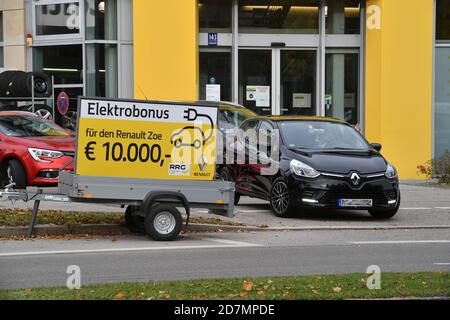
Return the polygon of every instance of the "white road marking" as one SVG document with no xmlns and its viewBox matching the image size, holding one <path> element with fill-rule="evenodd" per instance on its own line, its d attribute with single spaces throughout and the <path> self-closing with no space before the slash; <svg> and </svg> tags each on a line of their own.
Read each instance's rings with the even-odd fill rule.
<svg viewBox="0 0 450 320">
<path fill-rule="evenodd" d="M 207 239 L 207 240 L 215 242 L 221 243 L 238 246 L 245 247 L 261 246 L 262 245 L 250 243 L 238 241 L 225 239 L 215 239 L 209 238 L 211 239 Z"/>
<path fill-rule="evenodd" d="M 450 240 L 393 240 L 391 241 L 356 241 L 348 242 L 351 244 L 433 244 L 450 243 Z"/>
<path fill-rule="evenodd" d="M 182 246 L 148 247 L 116 248 L 94 249 L 55 250 L 53 251 L 40 251 L 18 252 L 12 252 L 0 253 L 0 257 L 28 256 L 43 255 L 77 254 L 94 253 L 126 252 L 147 251 L 170 250 L 193 249 L 207 249 L 226 248 L 249 247 L 256 247 L 262 245 L 250 243 L 223 239 L 200 239 L 203 240 L 210 241 L 214 242 L 223 243 L 222 245 L 188 245 Z"/>
<path fill-rule="evenodd" d="M 430 210 L 433 208 L 427 207 L 406 207 L 408 208 L 401 207 L 400 210 Z"/>
<path fill-rule="evenodd" d="M 446 265 L 450 266 L 450 263 L 434 263 L 434 265 L 444 266 L 448 266 Z"/>
<path fill-rule="evenodd" d="M 450 210 L 450 207 L 435 207 L 436 209 L 449 210 Z"/>
</svg>

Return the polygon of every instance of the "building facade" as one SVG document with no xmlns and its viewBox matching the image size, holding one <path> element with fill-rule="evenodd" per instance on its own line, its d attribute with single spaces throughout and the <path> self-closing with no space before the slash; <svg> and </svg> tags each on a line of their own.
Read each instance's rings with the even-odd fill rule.
<svg viewBox="0 0 450 320">
<path fill-rule="evenodd" d="M 80 94 L 113 97 L 176 100 L 218 99 L 237 102 L 261 114 L 292 114 L 329 116 L 344 119 L 353 124 L 359 123 L 368 141 L 383 143 L 383 152 L 398 169 L 401 178 L 420 178 L 416 166 L 442 154 L 450 147 L 450 0 L 133 0 L 32 0 L 24 1 L 0 0 L 0 19 L 3 30 L 0 34 L 0 68 L 44 71 L 55 76 L 55 87 L 60 91 L 66 91 L 74 99 Z"/>
</svg>

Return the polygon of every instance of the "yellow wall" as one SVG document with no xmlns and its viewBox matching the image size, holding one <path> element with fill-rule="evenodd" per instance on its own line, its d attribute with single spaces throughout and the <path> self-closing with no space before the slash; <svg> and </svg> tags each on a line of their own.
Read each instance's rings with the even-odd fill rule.
<svg viewBox="0 0 450 320">
<path fill-rule="evenodd" d="M 197 15 L 198 9 L 196 0 L 133 0 L 134 35 L 134 93 L 136 99 L 144 98 L 144 94 L 149 100 L 194 100 L 198 98 L 198 26 Z"/>
<path fill-rule="evenodd" d="M 433 18 L 433 0 L 368 0 L 367 6 L 378 5 L 381 9 L 381 29 L 367 30 L 366 49 L 366 97 L 365 110 L 366 136 L 369 141 L 383 143 L 382 153 L 397 167 L 400 177 L 404 179 L 413 178 L 425 178 L 416 174 L 416 166 L 429 160 L 432 155 L 432 89 Z"/>
</svg>

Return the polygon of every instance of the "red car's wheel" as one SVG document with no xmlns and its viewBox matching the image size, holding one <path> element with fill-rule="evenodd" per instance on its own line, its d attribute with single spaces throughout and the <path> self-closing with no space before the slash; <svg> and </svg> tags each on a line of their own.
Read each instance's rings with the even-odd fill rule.
<svg viewBox="0 0 450 320">
<path fill-rule="evenodd" d="M 14 183 L 15 183 L 14 189 L 26 189 L 27 184 L 26 181 L 26 175 L 25 170 L 20 161 L 14 159 L 10 160 L 9 159 L 6 169 L 7 184 Z"/>
</svg>

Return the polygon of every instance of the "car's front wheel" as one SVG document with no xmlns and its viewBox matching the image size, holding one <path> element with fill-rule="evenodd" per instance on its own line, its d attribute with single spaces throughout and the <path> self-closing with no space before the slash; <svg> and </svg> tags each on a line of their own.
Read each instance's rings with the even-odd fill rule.
<svg viewBox="0 0 450 320">
<path fill-rule="evenodd" d="M 377 219 L 389 219 L 396 215 L 397 211 L 398 212 L 400 205 L 400 200 L 401 198 L 400 193 L 398 199 L 396 206 L 392 208 L 388 208 L 378 209 L 376 208 L 368 210 L 371 216 Z"/>
<path fill-rule="evenodd" d="M 293 215 L 294 209 L 293 200 L 290 195 L 289 188 L 284 178 L 283 177 L 279 177 L 273 181 L 270 192 L 270 204 L 272 211 L 276 216 L 281 217 L 289 217 Z"/>
<path fill-rule="evenodd" d="M 17 189 L 26 189 L 27 184 L 26 177 L 26 173 L 24 168 L 20 161 L 19 161 L 15 159 L 11 159 L 13 160 L 9 160 L 6 166 L 6 178 L 5 185 L 7 185 L 11 183 L 15 183 L 14 188 Z"/>
</svg>

